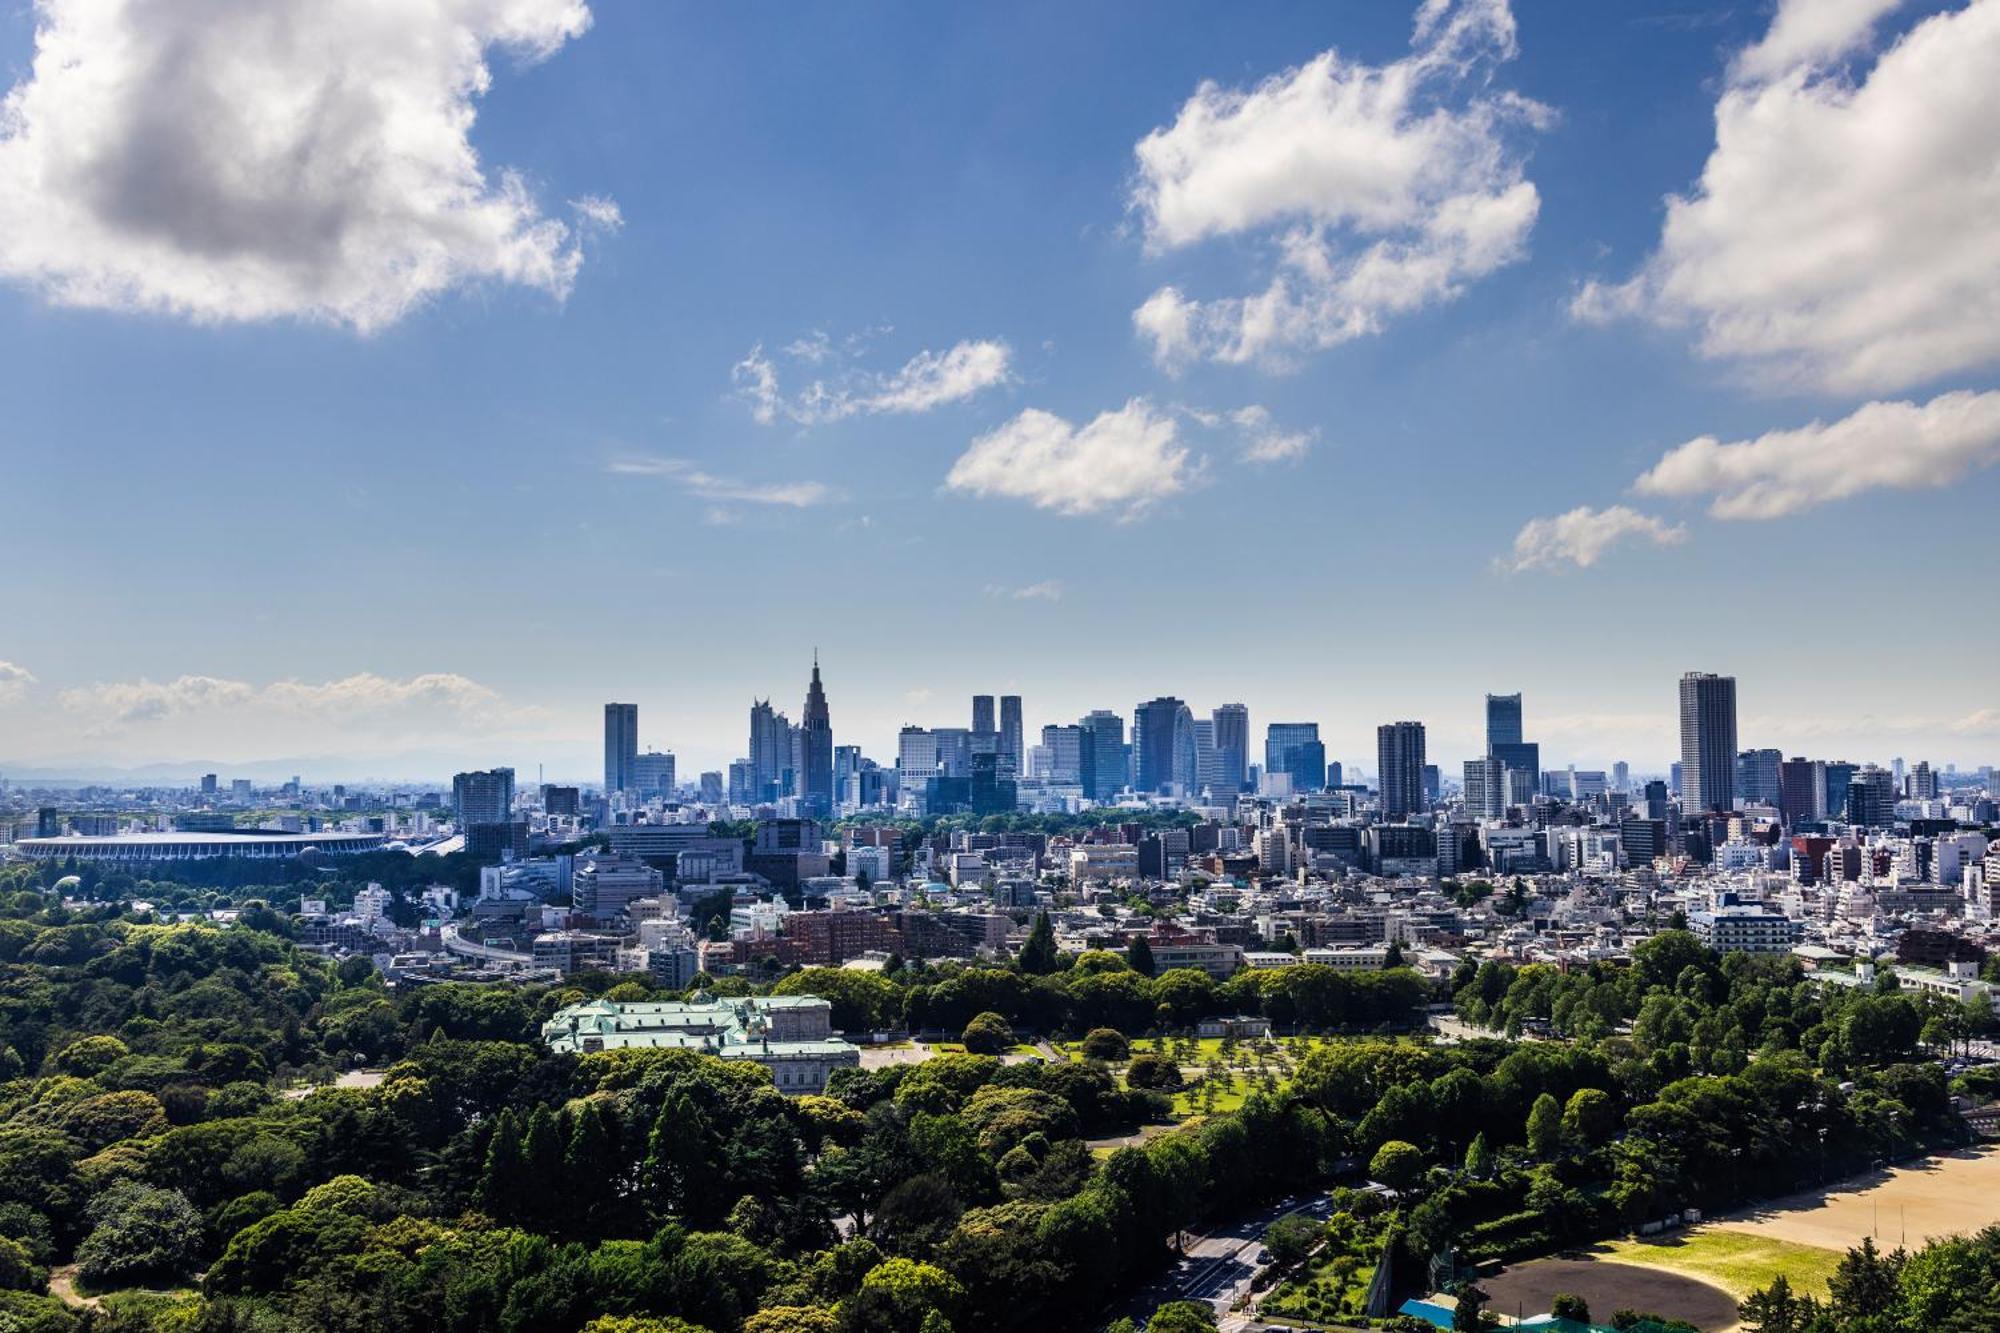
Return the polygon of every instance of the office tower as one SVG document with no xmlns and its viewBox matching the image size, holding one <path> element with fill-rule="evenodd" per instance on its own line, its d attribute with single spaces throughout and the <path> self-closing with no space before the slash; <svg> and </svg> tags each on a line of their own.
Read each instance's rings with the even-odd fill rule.
<svg viewBox="0 0 2000 1333">
<path fill-rule="evenodd" d="M 1779 772 L 1779 793 L 1778 804 L 1785 827 L 1790 828 L 1822 818 L 1824 810 L 1824 777 L 1819 764 L 1800 756 L 1781 761 Z"/>
<path fill-rule="evenodd" d="M 1906 773 L 1905 759 L 1899 755 L 1893 759 L 1890 769 L 1897 790 L 1901 791 L 1904 787 Z"/>
<path fill-rule="evenodd" d="M 1086 797 L 1095 801 L 1109 801 L 1127 786 L 1130 780 L 1123 716 L 1113 711 L 1100 709 L 1087 714 L 1079 724 L 1087 735 L 1090 753 L 1086 764 L 1082 762 Z"/>
<path fill-rule="evenodd" d="M 1737 797 L 1745 803 L 1777 804 L 1780 795 L 1782 751 L 1767 748 L 1741 751 L 1736 757 L 1735 772 L 1735 789 Z"/>
<path fill-rule="evenodd" d="M 474 824 L 504 824 L 510 822 L 515 790 L 515 774 L 512 768 L 497 768 L 489 771 L 460 772 L 454 776 L 452 787 L 455 818 L 461 834 Z"/>
<path fill-rule="evenodd" d="M 801 811 L 808 817 L 829 817 L 833 812 L 833 739 L 828 705 L 815 653 L 811 678 L 803 710 L 803 719 L 799 729 L 800 740 L 798 786 Z"/>
<path fill-rule="evenodd" d="M 1023 769 L 1025 743 L 1021 695 L 1005 695 L 1000 697 L 999 726 L 999 741 L 1000 773 L 1003 780 L 1018 778 Z"/>
<path fill-rule="evenodd" d="M 1424 809 L 1425 730 L 1421 722 L 1399 721 L 1378 726 L 1378 778 L 1383 814 L 1388 819 L 1400 819 Z"/>
<path fill-rule="evenodd" d="M 1736 679 L 1705 672 L 1688 672 L 1680 679 L 1679 706 L 1682 804 L 1685 809 L 1727 811 L 1734 808 L 1735 757 L 1738 752 L 1736 716 Z"/>
<path fill-rule="evenodd" d="M 632 787 L 634 782 L 634 764 L 638 751 L 638 709 L 636 704 L 622 703 L 607 703 L 604 708 L 604 790 L 607 798 Z"/>
<path fill-rule="evenodd" d="M 218 791 L 218 775 L 211 773 L 202 776 L 200 787 L 204 796 L 213 797 Z"/>
<path fill-rule="evenodd" d="M 1422 771 L 1422 785 L 1427 808 L 1437 804 L 1441 795 L 1441 773 L 1438 765 L 1426 763 Z"/>
<path fill-rule="evenodd" d="M 1669 800 L 1668 783 L 1655 780 L 1645 784 L 1643 796 L 1643 809 L 1647 820 L 1662 821 L 1667 817 Z"/>
<path fill-rule="evenodd" d="M 1869 828 L 1889 828 L 1895 823 L 1896 792 L 1893 775 L 1889 770 L 1871 764 L 1858 771 L 1850 780 L 1847 807 L 1847 821 L 1853 825 Z"/>
<path fill-rule="evenodd" d="M 793 768 L 791 726 L 784 714 L 775 711 L 767 700 L 753 700 L 750 718 L 748 756 L 752 769 L 752 802 L 772 802 L 787 793 L 791 784 L 789 775 Z"/>
<path fill-rule="evenodd" d="M 1139 792 L 1188 794 L 1195 786 L 1195 743 L 1192 713 L 1184 702 L 1175 697 L 1162 696 L 1136 706 L 1133 727 L 1133 784 Z"/>
<path fill-rule="evenodd" d="M 1614 761 L 1613 770 L 1613 791 L 1620 793 L 1630 792 L 1630 769 L 1627 761 Z"/>
<path fill-rule="evenodd" d="M 976 734 L 991 734 L 996 732 L 995 703 L 994 696 L 981 694 L 972 696 L 972 713 L 971 730 Z"/>
<path fill-rule="evenodd" d="M 1083 783 L 1085 768 L 1083 759 L 1086 731 L 1082 725 L 1051 725 L 1042 728 L 1040 749 L 1043 756 L 1044 770 L 1040 776 L 1054 783 Z"/>
<path fill-rule="evenodd" d="M 1283 773 L 1289 775 L 1292 792 L 1300 794 L 1320 788 L 1326 780 L 1326 764 L 1324 748 L 1319 739 L 1317 722 L 1273 723 L 1267 725 L 1264 769 L 1267 774 Z"/>
<path fill-rule="evenodd" d="M 700 799 L 704 805 L 713 806 L 722 803 L 724 795 L 724 773 L 718 770 L 707 770 L 700 773 L 698 778 Z"/>
<path fill-rule="evenodd" d="M 1851 818 L 1848 807 L 1851 782 L 1860 767 L 1848 760 L 1824 761 L 1820 766 L 1824 781 L 1823 790 L 1822 817 L 1829 819 L 1846 820 Z"/>
<path fill-rule="evenodd" d="M 1510 793 L 1525 788 L 1529 795 L 1514 804 L 1526 804 L 1533 791 L 1539 790 L 1542 782 L 1538 743 L 1524 742 L 1522 694 L 1486 695 L 1487 754 L 1500 760 L 1505 768 L 1516 775 L 1509 783 Z"/>
<path fill-rule="evenodd" d="M 1233 785 L 1234 790 L 1241 791 L 1247 782 L 1250 753 L 1250 723 L 1248 707 L 1240 703 L 1223 704 L 1213 710 L 1211 716 L 1217 760 L 1225 781 Z"/>
<path fill-rule="evenodd" d="M 1920 761 L 1907 773 L 1904 787 L 1908 800 L 1936 800 L 1939 795 L 1938 776 L 1927 761 Z"/>
<path fill-rule="evenodd" d="M 543 810 L 547 815 L 575 817 L 580 811 L 580 793 L 578 787 L 544 784 L 541 789 Z"/>
<path fill-rule="evenodd" d="M 862 766 L 861 747 L 853 745 L 836 745 L 834 749 L 833 770 L 833 794 L 836 803 L 849 802 L 859 805 L 857 778 Z"/>
<path fill-rule="evenodd" d="M 1325 784 L 1330 789 L 1337 789 L 1344 785 L 1344 778 L 1342 764 L 1337 761 L 1328 761 L 1325 765 Z"/>
<path fill-rule="evenodd" d="M 1676 799 L 1682 795 L 1683 766 L 1681 761 L 1677 759 L 1670 763 L 1669 781 L 1671 792 Z"/>
<path fill-rule="evenodd" d="M 755 804 L 755 772 L 753 763 L 747 759 L 737 759 L 729 764 L 727 773 L 728 799 L 731 804 Z"/>
<path fill-rule="evenodd" d="M 935 734 L 927 729 L 913 725 L 904 725 L 899 732 L 897 766 L 902 783 L 910 787 L 918 787 L 939 772 L 938 751 Z"/>
<path fill-rule="evenodd" d="M 1482 819 L 1498 819 L 1504 817 L 1508 803 L 1505 781 L 1506 766 L 1498 759 L 1490 755 L 1482 758 L 1465 761 L 1463 771 L 1464 801 L 1468 815 Z"/>
<path fill-rule="evenodd" d="M 631 763 L 631 776 L 626 789 L 645 796 L 672 795 L 676 788 L 677 781 L 675 756 L 671 753 L 649 750 L 636 756 Z"/>
</svg>

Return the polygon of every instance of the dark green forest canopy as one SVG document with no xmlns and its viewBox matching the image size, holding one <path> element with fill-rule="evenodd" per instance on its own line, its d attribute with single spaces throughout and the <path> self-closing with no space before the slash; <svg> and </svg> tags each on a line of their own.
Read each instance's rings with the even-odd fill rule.
<svg viewBox="0 0 2000 1333">
<path fill-rule="evenodd" d="M 1148 977 L 1115 953 L 1057 959 L 1049 972 L 961 964 L 907 965 L 892 975 L 804 970 L 776 987 L 831 999 L 842 1028 L 901 1023 L 958 1030 L 991 1013 L 1015 1033 L 1092 1041 L 1104 1061 L 1016 1062 L 969 1054 L 837 1074 L 824 1096 L 781 1097 L 763 1069 L 678 1051 L 553 1055 L 537 1039 L 546 1015 L 589 994 L 655 995 L 643 979 L 585 975 L 562 987 L 443 984 L 390 993 L 367 965 L 335 964 L 297 948 L 284 914 L 252 905 L 285 889 L 134 881 L 129 897 L 190 906 L 228 897 L 238 924 L 154 924 L 112 902 L 70 911 L 46 896 L 39 867 L 0 873 L 0 1314 L 22 1328 L 581 1330 L 778 1333 L 1092 1327 L 1168 1260 L 1174 1233 L 1377 1167 L 1403 1190 L 1386 1234 L 1412 1272 L 1447 1245 L 1471 1256 L 1539 1252 L 1689 1205 L 1711 1208 L 1782 1191 L 1963 1134 L 1927 1044 L 1952 1040 L 1968 1020 L 1919 997 L 1816 987 L 1789 958 L 1717 957 L 1677 932 L 1650 941 L 1629 967 L 1466 967 L 1444 994 L 1411 970 L 1349 974 L 1304 965 L 1216 980 L 1184 970 Z M 1240 1108 L 1168 1127 L 1164 1077 L 1191 1042 L 1148 1057 L 1147 1088 L 1125 1083 L 1131 1038 L 1187 1033 L 1202 1017 L 1265 1014 L 1282 1032 L 1345 1033 L 1338 1041 L 1263 1040 L 1288 1077 L 1251 1086 Z M 1439 997 L 1497 1032 L 1545 1025 L 1558 1040 L 1479 1039 L 1446 1046 L 1403 1035 Z M 47 1295 L 50 1267 L 73 1264 L 82 1289 L 111 1294 L 106 1310 L 89 1314 Z M 359 1066 L 386 1071 L 372 1087 L 305 1089 Z M 1145 1144 L 1090 1151 L 1152 1122 Z"/>
</svg>

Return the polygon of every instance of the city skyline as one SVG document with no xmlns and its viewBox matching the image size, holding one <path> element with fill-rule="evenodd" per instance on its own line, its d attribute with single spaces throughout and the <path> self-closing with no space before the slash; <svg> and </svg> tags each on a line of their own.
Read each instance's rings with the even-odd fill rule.
<svg viewBox="0 0 2000 1333">
<path fill-rule="evenodd" d="M 1229 717 L 1232 736 L 1250 739 L 1244 766 L 1284 767 L 1296 745 L 1307 744 L 1296 760 L 1309 771 L 1328 766 L 1377 785 L 1390 731 L 1415 726 L 1414 759 L 1456 783 L 1461 764 L 1495 756 L 1494 780 L 1513 767 L 1527 773 L 1627 769 L 1634 780 L 1667 776 L 1685 763 L 1692 727 L 1706 716 L 1690 692 L 1724 688 L 1726 727 L 1713 753 L 1730 757 L 1722 781 L 1729 796 L 1742 796 L 1739 756 L 1769 756 L 1771 799 L 1776 800 L 1777 765 L 1792 756 L 1837 754 L 1852 769 L 1895 762 L 1899 782 L 1904 761 L 1972 772 L 1992 762 L 1975 754 L 1954 756 L 1904 747 L 1876 753 L 1807 733 L 1774 745 L 1761 717 L 1738 718 L 1735 677 L 1691 670 L 1678 676 L 1677 715 L 1668 712 L 1657 758 L 1642 750 L 1545 753 L 1541 731 L 1565 725 L 1560 713 L 1543 716 L 1528 691 L 1472 696 L 1478 723 L 1464 734 L 1447 731 L 1442 745 L 1432 719 L 1418 718 L 1370 724 L 1357 744 L 1341 751 L 1326 744 L 1321 721 L 1268 715 L 1236 698 L 1201 710 L 1179 696 L 1161 695 L 1120 708 L 1100 705 L 1065 716 L 1017 693 L 962 695 L 956 721 L 951 702 L 926 699 L 918 713 L 899 722 L 896 731 L 958 731 L 977 749 L 1004 750 L 1003 719 L 1020 727 L 1024 751 L 1000 773 L 1024 772 L 1028 741 L 1046 729 L 1085 726 L 1093 716 L 1116 716 L 1134 755 L 1145 746 L 1139 740 L 1141 719 L 1156 705 L 1179 708 L 1159 735 L 1174 752 L 1159 761 L 1163 781 L 1178 781 L 1181 768 L 1193 775 L 1204 744 L 1212 748 L 1218 720 Z M 792 786 L 794 762 L 803 762 L 804 719 L 817 707 L 820 732 L 829 733 L 815 762 L 830 765 L 841 749 L 889 768 L 900 758 L 896 736 L 856 738 L 844 720 L 831 720 L 814 659 L 799 724 L 761 698 L 749 699 L 749 739 L 738 713 L 736 746 L 701 749 L 680 745 L 650 709 L 642 730 L 637 702 L 602 703 L 602 734 L 589 761 L 573 768 L 550 764 L 545 755 L 579 748 L 565 739 L 522 757 L 500 745 L 440 753 L 413 770 L 377 771 L 332 757 L 318 757 L 317 781 L 368 779 L 431 782 L 452 769 L 508 766 L 548 782 L 594 783 L 601 773 L 603 790 L 613 790 L 616 772 L 635 773 L 649 759 L 667 759 L 667 773 L 691 784 L 704 771 L 730 777 L 740 767 L 756 792 L 778 793 Z M 281 770 L 314 767 L 311 755 L 240 761 L 211 758 L 61 771 L 31 764 L 0 766 L 0 780 L 85 780 L 94 773 L 213 777 L 205 770 L 229 766 L 267 778 Z M 1137 790 L 1147 790 L 1135 759 L 1129 774 Z M 1420 779 L 1405 772 L 1397 783 L 1404 791 Z M 968 712 L 975 727 L 960 727 Z"/>
<path fill-rule="evenodd" d="M 1201 715 L 1240 696 L 1258 716 L 1320 721 L 1329 757 L 1363 763 L 1383 719 L 1424 719 L 1440 756 L 1483 754 L 1472 665 L 1541 701 L 1544 760 L 1665 766 L 1678 747 L 1661 646 L 1745 681 L 1744 742 L 1976 764 L 2000 751 L 1999 623 L 1974 614 L 1904 675 L 1785 627 L 1983 586 L 1977 542 L 2000 485 L 2000 343 L 1992 336 L 2000 220 L 1982 163 L 2000 128 L 1977 73 L 2000 58 L 1999 0 L 1842 6 L 1818 29 L 1796 4 L 1567 6 L 1546 1 L 1192 10 L 1164 24 L 1146 7 L 805 11 L 776 26 L 749 13 L 526 0 L 506 32 L 431 3 L 402 7 L 409 30 L 326 31 L 284 6 L 250 51 L 286 85 L 366 90 L 388 65 L 372 41 L 470 53 L 465 64 L 400 68 L 384 104 L 443 117 L 391 124 L 357 102 L 344 139 L 248 140 L 192 109 L 265 95 L 174 9 L 102 11 L 54 0 L 0 17 L 0 48 L 21 113 L 0 135 L 0 353 L 8 363 L 9 545 L 26 556 L 30 607 L 0 627 L 0 770 L 327 761 L 344 773 L 398 776 L 500 760 L 583 778 L 599 769 L 587 722 L 612 697 L 643 706 L 650 740 L 710 769 L 730 759 L 744 684 L 797 706 L 787 669 L 817 643 L 841 669 L 841 712 L 877 752 L 944 698 L 1018 692 L 1036 725 L 1173 692 Z M 215 166 L 291 149 L 360 198 L 274 195 Z M 820 590 L 877 593 L 860 615 L 751 614 L 755 589 Z M 1061 645 L 963 665 L 910 651 L 906 623 L 933 640 Z M 1150 663 L 1166 632 L 1255 627 L 1170 670 Z M 1373 571 L 1393 561 L 1402 598 L 1453 599 L 1460 614 L 1388 617 Z M 99 44 L 187 56 L 79 78 Z M 156 162 L 139 123 L 183 129 L 181 158 Z M 693 622 L 748 670 L 695 665 Z M 435 158 L 382 159 L 381 140 L 443 145 Z M 1335 604 L 1301 615 L 1306 585 Z"/>
</svg>

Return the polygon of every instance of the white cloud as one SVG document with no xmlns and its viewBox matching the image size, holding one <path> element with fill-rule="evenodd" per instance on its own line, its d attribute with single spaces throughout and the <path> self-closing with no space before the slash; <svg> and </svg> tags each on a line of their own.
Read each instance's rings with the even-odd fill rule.
<svg viewBox="0 0 2000 1333">
<path fill-rule="evenodd" d="M 1595 564 L 1609 549 L 1628 538 L 1640 538 L 1664 547 L 1685 541 L 1685 528 L 1619 505 L 1597 511 L 1582 505 L 1559 516 L 1534 518 L 1524 525 L 1514 540 L 1511 558 L 1500 563 L 1515 571 L 1555 568 L 1565 565 L 1587 568 Z"/>
<path fill-rule="evenodd" d="M 435 294 L 480 281 L 514 283 L 566 296 L 582 262 L 577 233 L 616 225 L 616 206 L 595 196 L 577 201 L 578 229 L 543 214 L 527 181 L 507 169 L 490 175 L 469 142 L 477 98 L 491 86 L 486 51 L 497 46 L 522 64 L 546 59 L 591 23 L 584 0 L 244 0 L 209 5 L 160 0 L 39 0 L 33 69 L 0 106 L 0 276 L 28 285 L 56 304 L 169 313 L 208 323 L 298 316 L 368 331 L 390 324 Z"/>
<path fill-rule="evenodd" d="M 1062 599 L 1064 587 L 1059 580 L 1047 579 L 1032 584 L 1015 587 L 1000 585 L 987 585 L 987 595 L 1020 601 L 1041 600 L 1054 602 Z"/>
<path fill-rule="evenodd" d="M 777 367 L 758 344 L 731 370 L 738 397 L 751 404 L 753 418 L 764 425 L 782 420 L 808 425 L 867 415 L 920 413 L 970 398 L 1011 379 L 1011 348 L 1002 340 L 963 340 L 942 352 L 923 350 L 897 370 L 882 373 L 848 368 L 830 377 L 817 378 L 789 397 L 782 391 Z M 791 358 L 816 366 L 830 362 L 838 366 L 860 344 L 850 339 L 844 351 L 820 330 L 784 349 Z"/>
<path fill-rule="evenodd" d="M 1188 487 L 1196 471 L 1173 416 L 1156 411 L 1145 399 L 1135 397 L 1118 410 L 1103 412 L 1081 428 L 1049 412 L 1029 408 L 995 430 L 974 440 L 946 477 L 947 487 L 976 495 L 1022 499 L 1040 508 L 1075 517 L 1114 510 L 1124 517 L 1136 517 L 1153 504 Z"/>
<path fill-rule="evenodd" d="M 1151 131 L 1135 148 L 1139 169 L 1131 200 L 1153 252 L 1172 251 L 1218 237 L 1277 231 L 1278 269 L 1262 293 L 1203 302 L 1165 285 L 1134 312 L 1134 325 L 1169 369 L 1195 358 L 1280 364 L 1296 349 L 1324 348 L 1379 331 L 1391 317 L 1454 298 L 1466 283 L 1522 257 L 1540 202 L 1504 132 L 1515 125 L 1543 126 L 1552 118 L 1547 109 L 1509 92 L 1489 92 L 1484 74 L 1516 53 L 1514 20 L 1506 0 L 1427 0 L 1417 15 L 1411 55 L 1377 67 L 1349 61 L 1332 49 L 1245 92 L 1203 82 L 1169 127 Z"/>
<path fill-rule="evenodd" d="M 1832 423 L 1816 421 L 1798 429 L 1771 431 L 1752 440 L 1725 443 L 1706 435 L 1672 448 L 1634 484 L 1640 494 L 1681 497 L 1714 495 L 1710 513 L 1725 519 L 1771 519 L 1877 488 L 1915 489 L 1947 486 L 1974 469 L 2000 463 L 2000 391 L 1958 392 L 1943 394 L 1922 405 L 1905 401 L 1872 402 Z"/>
<path fill-rule="evenodd" d="M 190 720 L 210 721 L 223 715 L 283 731 L 297 731 L 305 724 L 339 723 L 343 727 L 390 732 L 415 723 L 494 726 L 538 715 L 538 711 L 505 705 L 496 691 L 464 676 L 450 673 L 425 673 L 401 681 L 368 672 L 319 683 L 284 680 L 259 687 L 244 681 L 186 674 L 172 680 L 99 683 L 62 691 L 58 700 L 65 710 L 83 719 L 88 733 L 99 735 Z"/>
<path fill-rule="evenodd" d="M 1230 420 L 1238 429 L 1241 439 L 1241 456 L 1244 462 L 1261 464 L 1294 461 L 1304 457 L 1317 435 L 1317 431 L 1288 431 L 1276 425 L 1269 410 L 1254 403 L 1231 414 Z"/>
<path fill-rule="evenodd" d="M 1857 72 L 1849 58 L 1870 48 L 1887 0 L 1785 0 L 1766 39 L 1742 54 L 1716 106 L 1716 145 L 1693 192 L 1669 199 L 1659 248 L 1628 282 L 1586 285 L 1571 306 L 1575 316 L 1589 321 L 1638 312 L 1667 324 L 1693 324 L 1702 355 L 1738 362 L 1776 384 L 1856 392 L 1892 390 L 2000 361 L 2000 173 L 1994 166 L 2000 118 L 2000 0 L 1979 0 L 1923 20 Z"/>
<path fill-rule="evenodd" d="M 818 481 L 770 483 L 752 483 L 708 473 L 689 460 L 657 455 L 632 455 L 615 459 L 606 465 L 606 471 L 616 475 L 657 477 L 675 480 L 695 496 L 706 500 L 804 508 L 824 504 L 839 498 L 839 491 Z"/>
<path fill-rule="evenodd" d="M 1783 77 L 1796 69 L 1815 67 L 1847 56 L 1867 44 L 1881 18 L 1901 4 L 1903 0 L 1783 0 L 1764 39 L 1739 53 L 1732 65 L 1732 79 L 1743 83 Z"/>
<path fill-rule="evenodd" d="M 28 687 L 36 683 L 37 678 L 25 668 L 6 660 L 0 660 L 0 704 L 12 702 L 24 696 Z"/>
</svg>

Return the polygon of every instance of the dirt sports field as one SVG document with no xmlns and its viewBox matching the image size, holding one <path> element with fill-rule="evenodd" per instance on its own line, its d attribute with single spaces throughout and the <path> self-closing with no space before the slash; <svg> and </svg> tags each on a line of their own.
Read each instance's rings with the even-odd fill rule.
<svg viewBox="0 0 2000 1333">
<path fill-rule="evenodd" d="M 1580 1256 L 1543 1259 L 1511 1267 L 1496 1276 L 1480 1279 L 1480 1286 L 1490 1294 L 1489 1311 L 1506 1316 L 1547 1314 L 1555 1294 L 1566 1293 L 1584 1298 L 1596 1323 L 1608 1323 L 1614 1311 L 1627 1308 L 1687 1320 L 1705 1333 L 1720 1333 L 1737 1325 L 1736 1299 L 1718 1287 L 1671 1271 Z"/>
<path fill-rule="evenodd" d="M 1715 1221 L 1713 1227 L 1843 1252 L 1872 1233 L 1883 1250 L 1905 1244 L 1913 1250 L 1930 1238 L 1975 1232 L 2000 1221 L 2000 1149 L 1977 1149 L 1932 1158 L 1851 1179 L 1824 1190 L 1797 1195 Z"/>
</svg>

